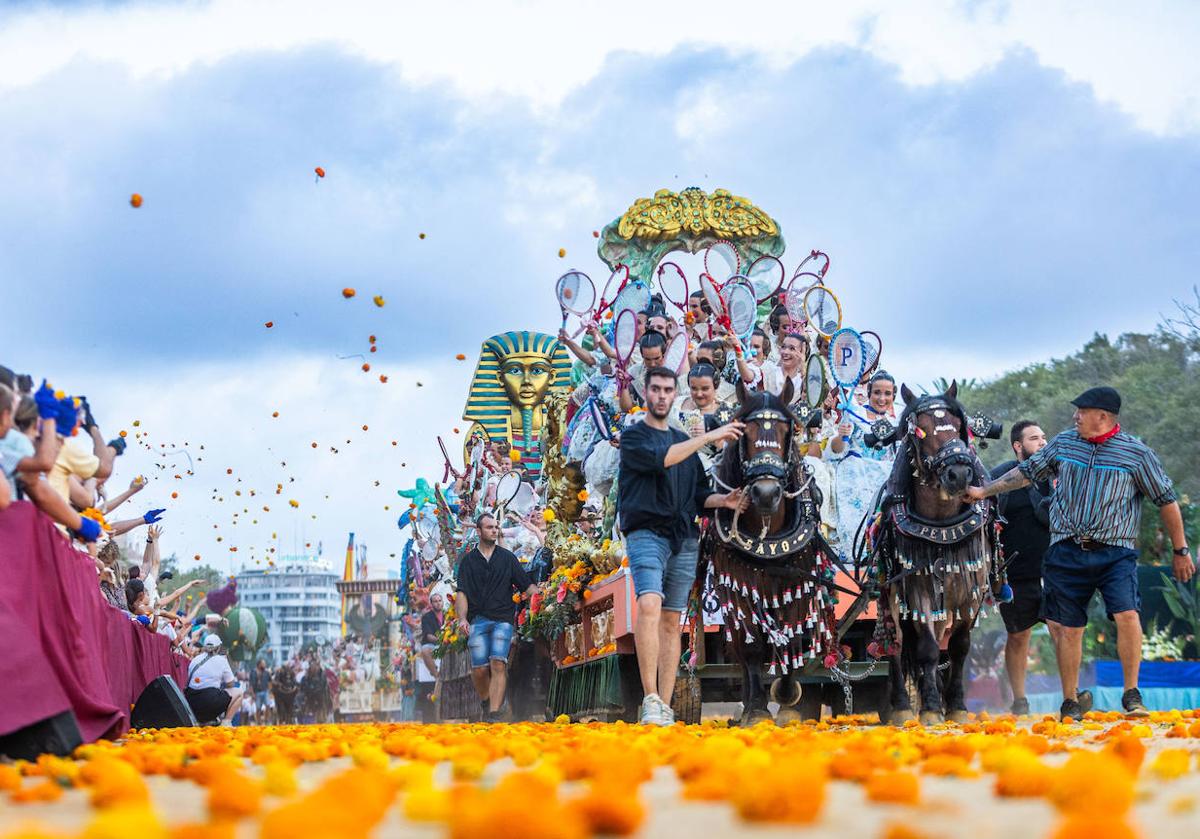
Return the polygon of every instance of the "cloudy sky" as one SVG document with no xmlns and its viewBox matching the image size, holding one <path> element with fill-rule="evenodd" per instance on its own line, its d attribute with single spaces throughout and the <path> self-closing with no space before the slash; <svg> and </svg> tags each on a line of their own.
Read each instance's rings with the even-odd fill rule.
<svg viewBox="0 0 1200 839">
<path fill-rule="evenodd" d="M 847 324 L 883 335 L 885 367 L 912 384 L 948 376 L 983 377 L 1073 351 L 1094 333 L 1150 329 L 1175 298 L 1189 294 L 1200 262 L 1200 57 L 1200 9 L 1188 2 L 758 3 L 745 19 L 731 18 L 728 3 L 663 4 L 495 2 L 408 5 L 391 2 L 8 2 L 0 7 L 0 269 L 6 313 L 0 362 L 90 397 L 102 427 L 189 450 L 197 475 L 186 477 L 187 459 L 134 452 L 119 462 L 118 483 L 141 472 L 155 479 L 136 506 L 168 506 L 166 548 L 234 569 L 276 543 L 284 553 L 320 541 L 335 559 L 353 529 L 379 564 L 402 546 L 395 489 L 442 476 L 435 434 L 453 439 L 479 343 L 499 330 L 556 328 L 553 280 L 569 266 L 603 274 L 591 233 L 658 188 L 725 188 L 749 198 L 779 220 L 794 264 L 814 246 L 832 254 L 828 284 L 842 296 Z M 369 374 L 359 369 L 372 333 L 379 339 Z"/>
</svg>

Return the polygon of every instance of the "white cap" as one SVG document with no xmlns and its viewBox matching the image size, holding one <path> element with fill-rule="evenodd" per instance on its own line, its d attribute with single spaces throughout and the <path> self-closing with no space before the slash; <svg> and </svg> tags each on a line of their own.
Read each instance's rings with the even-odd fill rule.
<svg viewBox="0 0 1200 839">
<path fill-rule="evenodd" d="M 202 645 L 205 648 L 218 648 L 221 646 L 222 642 L 218 635 L 214 634 L 210 634 L 204 637 Z"/>
</svg>

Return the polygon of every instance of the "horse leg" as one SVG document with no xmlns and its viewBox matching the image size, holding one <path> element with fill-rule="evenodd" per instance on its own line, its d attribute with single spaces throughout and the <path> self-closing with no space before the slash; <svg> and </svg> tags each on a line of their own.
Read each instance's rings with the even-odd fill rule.
<svg viewBox="0 0 1200 839">
<path fill-rule="evenodd" d="M 916 627 L 916 645 L 915 654 L 919 671 L 918 685 L 921 701 L 920 721 L 924 725 L 932 725 L 944 722 L 942 699 L 938 684 L 938 667 L 940 656 L 939 645 L 931 627 L 924 625 Z"/>
<path fill-rule="evenodd" d="M 952 722 L 963 723 L 967 721 L 967 709 L 965 701 L 964 680 L 965 663 L 970 649 L 970 626 L 964 622 L 952 632 L 948 645 L 948 656 L 950 664 L 944 700 L 947 716 Z"/>
<path fill-rule="evenodd" d="M 763 658 L 762 649 L 758 644 L 747 646 L 746 655 L 743 666 L 743 676 L 748 687 L 747 700 L 743 710 L 743 724 L 752 725 L 772 719 L 767 707 L 768 701 L 767 692 L 763 684 L 762 677 Z"/>
<path fill-rule="evenodd" d="M 915 718 L 911 705 L 902 653 L 889 658 L 888 687 L 892 709 L 887 722 L 893 725 L 901 725 Z"/>
</svg>

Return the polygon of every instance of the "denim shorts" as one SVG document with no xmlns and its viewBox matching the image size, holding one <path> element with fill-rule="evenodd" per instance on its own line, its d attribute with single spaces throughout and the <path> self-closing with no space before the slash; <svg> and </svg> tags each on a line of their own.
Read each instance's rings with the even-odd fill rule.
<svg viewBox="0 0 1200 839">
<path fill-rule="evenodd" d="M 684 539 L 678 552 L 672 554 L 669 539 L 649 530 L 638 530 L 626 535 L 626 547 L 636 595 L 657 594 L 662 597 L 662 609 L 682 612 L 686 608 L 689 594 L 695 577 L 698 553 L 698 542 L 696 538 Z"/>
<path fill-rule="evenodd" d="M 481 617 L 471 619 L 467 644 L 472 658 L 472 666 L 478 668 L 488 666 L 490 659 L 507 662 L 515 626 L 508 622 L 496 621 Z"/>
<path fill-rule="evenodd" d="M 1127 611 L 1139 611 L 1141 605 L 1137 575 L 1137 550 L 1112 545 L 1098 550 L 1085 551 L 1074 541 L 1060 541 L 1050 547 L 1044 557 L 1042 617 L 1068 627 L 1086 627 L 1088 604 L 1096 590 L 1101 592 L 1108 616 Z"/>
</svg>

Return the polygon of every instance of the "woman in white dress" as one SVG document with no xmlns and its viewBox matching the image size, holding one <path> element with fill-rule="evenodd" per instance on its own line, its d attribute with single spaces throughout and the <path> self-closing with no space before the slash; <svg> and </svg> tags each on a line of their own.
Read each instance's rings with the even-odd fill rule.
<svg viewBox="0 0 1200 839">
<path fill-rule="evenodd" d="M 877 492 L 889 477 L 895 456 L 895 445 L 879 449 L 867 446 L 863 435 L 877 419 L 886 418 L 895 421 L 895 380 L 886 371 L 880 371 L 872 376 L 868 384 L 868 403 L 852 409 L 858 417 L 844 411 L 835 436 L 831 438 L 825 448 L 825 459 L 835 465 L 835 480 L 838 550 L 843 563 L 852 562 L 853 541 L 864 518 L 874 512 L 873 504 Z"/>
</svg>

